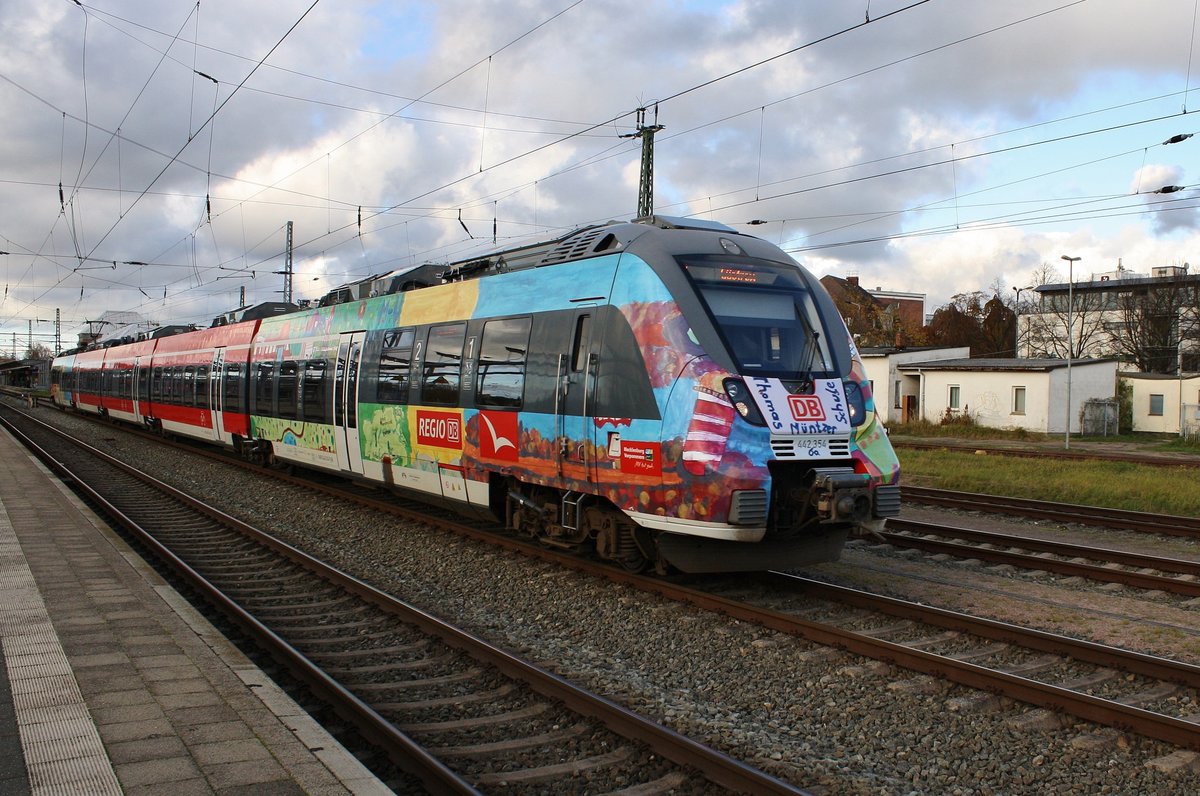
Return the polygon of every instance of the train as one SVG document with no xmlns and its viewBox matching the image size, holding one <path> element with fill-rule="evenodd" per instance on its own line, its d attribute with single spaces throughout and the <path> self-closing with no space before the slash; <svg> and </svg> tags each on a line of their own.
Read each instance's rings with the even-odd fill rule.
<svg viewBox="0 0 1200 796">
<path fill-rule="evenodd" d="M 52 362 L 52 396 L 56 405 L 219 445 L 264 463 L 316 468 L 495 520 L 546 545 L 581 550 L 634 571 L 722 572 L 785 569 L 837 559 L 851 535 L 870 535 L 900 511 L 899 463 L 879 417 L 860 356 L 834 303 L 814 275 L 775 245 L 711 221 L 653 216 L 580 228 L 557 239 L 452 263 L 420 265 L 333 293 L 307 309 L 216 318 L 212 327 L 65 353 Z"/>
</svg>

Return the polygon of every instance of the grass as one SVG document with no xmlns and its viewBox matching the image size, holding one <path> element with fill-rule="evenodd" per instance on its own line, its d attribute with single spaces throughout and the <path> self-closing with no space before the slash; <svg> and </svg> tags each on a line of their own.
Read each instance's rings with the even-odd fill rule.
<svg viewBox="0 0 1200 796">
<path fill-rule="evenodd" d="M 1200 516 L 1200 488 L 1196 488 L 1199 475 L 1194 467 L 1160 467 L 1117 462 L 1042 460 L 1000 455 L 984 455 L 946 450 L 934 451 L 904 449 L 899 451 L 903 483 L 947 489 L 1187 516 Z"/>
<path fill-rule="evenodd" d="M 1047 434 L 1019 428 L 996 428 L 969 423 L 944 423 L 919 420 L 888 426 L 889 436 L 901 441 L 907 438 L 934 438 L 978 440 L 1011 440 L 1037 442 L 1062 442 L 1062 434 Z M 1085 436 L 1077 434 L 1072 435 L 1072 441 L 1103 443 L 1137 443 L 1145 446 L 1147 451 L 1169 451 L 1200 454 L 1200 437 L 1181 437 L 1177 435 L 1145 432 L 1129 432 L 1105 436 Z"/>
</svg>

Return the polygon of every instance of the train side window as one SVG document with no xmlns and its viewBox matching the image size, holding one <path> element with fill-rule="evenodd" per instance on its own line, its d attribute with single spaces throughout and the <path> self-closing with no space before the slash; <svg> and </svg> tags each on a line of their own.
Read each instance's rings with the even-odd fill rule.
<svg viewBox="0 0 1200 796">
<path fill-rule="evenodd" d="M 151 387 L 151 399 L 155 402 L 161 402 L 163 397 L 163 368 L 154 366 L 153 371 Z"/>
<path fill-rule="evenodd" d="M 194 366 L 187 366 L 183 368 L 181 385 L 180 402 L 181 405 L 192 407 L 196 406 L 195 382 L 196 374 Z"/>
<path fill-rule="evenodd" d="M 137 376 L 137 396 L 139 400 L 147 400 L 150 395 L 150 369 L 143 366 L 139 366 Z"/>
<path fill-rule="evenodd" d="M 379 364 L 376 400 L 380 403 L 406 404 L 409 400 L 410 374 L 412 359 L 412 348 L 415 335 L 412 328 L 390 330 L 385 334 Z"/>
<path fill-rule="evenodd" d="M 278 381 L 278 417 L 296 419 L 297 413 L 298 365 L 295 361 L 285 361 L 280 365 Z"/>
<path fill-rule="evenodd" d="M 257 365 L 255 388 L 255 403 L 253 409 L 254 414 L 265 416 L 273 416 L 272 398 L 274 383 L 274 362 L 262 362 Z"/>
<path fill-rule="evenodd" d="M 422 399 L 424 403 L 449 406 L 457 404 L 460 384 L 463 346 L 465 338 L 466 323 L 457 323 L 430 327 L 423 368 L 422 389 Z"/>
<path fill-rule="evenodd" d="M 487 321 L 483 330 L 478 368 L 478 387 L 476 397 L 476 405 L 520 408 L 522 404 L 531 322 L 531 317 Z"/>
<path fill-rule="evenodd" d="M 308 360 L 305 364 L 302 387 L 302 404 L 304 420 L 308 422 L 329 423 L 327 408 L 325 390 L 325 376 L 327 364 L 324 360 Z"/>
<path fill-rule="evenodd" d="M 572 351 L 572 371 L 577 372 L 582 372 L 586 365 L 590 334 L 591 315 L 582 315 L 577 318 Z"/>
<path fill-rule="evenodd" d="M 195 405 L 201 408 L 209 408 L 209 370 L 208 366 L 197 366 L 195 373 Z"/>
<path fill-rule="evenodd" d="M 244 410 L 242 399 L 243 394 L 242 369 L 240 363 L 232 362 L 226 363 L 224 379 L 224 411 L 229 412 L 240 413 Z"/>
</svg>

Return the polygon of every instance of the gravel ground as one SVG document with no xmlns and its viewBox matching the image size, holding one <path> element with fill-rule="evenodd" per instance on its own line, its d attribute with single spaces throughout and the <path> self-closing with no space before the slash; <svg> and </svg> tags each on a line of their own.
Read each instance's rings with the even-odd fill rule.
<svg viewBox="0 0 1200 796">
<path fill-rule="evenodd" d="M 1034 730 L 1020 720 L 1030 709 L 874 662 L 590 578 L 355 507 L 133 439 L 115 430 L 97 431 L 105 449 L 206 498 L 213 504 L 411 603 L 446 617 L 555 671 L 789 781 L 820 794 L 1148 794 L 1200 792 L 1200 777 L 1188 764 L 1166 772 L 1169 762 L 1191 763 L 1195 757 L 1167 745 L 1082 723 L 1051 731 Z M 82 421 L 44 408 L 38 414 L 74 426 Z M 826 571 L 835 578 L 849 567 L 841 563 Z"/>
</svg>

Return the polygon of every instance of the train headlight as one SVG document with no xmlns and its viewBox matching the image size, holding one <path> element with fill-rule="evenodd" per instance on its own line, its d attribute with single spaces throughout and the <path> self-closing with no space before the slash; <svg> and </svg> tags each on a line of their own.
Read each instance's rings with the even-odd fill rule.
<svg viewBox="0 0 1200 796">
<path fill-rule="evenodd" d="M 843 383 L 851 425 L 856 427 L 861 425 L 867 420 L 867 413 L 864 396 L 860 385 L 856 382 L 848 380 Z"/>
<path fill-rule="evenodd" d="M 749 390 L 741 378 L 726 378 L 723 383 L 725 391 L 733 407 L 742 418 L 752 425 L 762 426 L 766 424 Z"/>
</svg>

